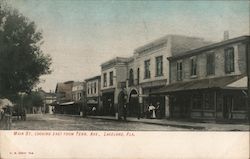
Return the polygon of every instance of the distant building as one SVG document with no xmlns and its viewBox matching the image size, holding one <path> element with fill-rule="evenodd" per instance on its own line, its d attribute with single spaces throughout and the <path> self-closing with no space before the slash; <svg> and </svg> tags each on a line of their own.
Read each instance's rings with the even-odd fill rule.
<svg viewBox="0 0 250 159">
<path fill-rule="evenodd" d="M 88 110 L 90 113 L 92 109 L 93 111 L 93 107 L 95 107 L 97 112 L 94 113 L 97 114 L 103 114 L 103 110 L 101 98 L 101 76 L 95 76 L 87 79 L 85 79 L 86 85 L 86 102 L 88 109 Z"/>
<path fill-rule="evenodd" d="M 170 84 L 165 87 L 151 93 L 153 94 L 164 95 L 169 95 L 170 111 L 170 116 L 173 118 L 183 118 L 206 119 L 226 120 L 233 119 L 247 119 L 247 94 L 247 63 L 250 62 L 246 60 L 249 53 L 249 36 L 243 36 L 226 40 L 188 51 L 168 57 L 169 63 L 169 80 Z"/>
<path fill-rule="evenodd" d="M 86 83 L 84 82 L 74 82 L 72 88 L 72 101 L 74 102 L 73 104 L 74 110 L 72 110 L 73 112 L 74 113 L 72 114 L 81 115 L 80 112 L 82 112 L 83 103 L 84 103 L 86 96 Z"/>
<path fill-rule="evenodd" d="M 72 89 L 74 82 L 75 81 L 66 81 L 68 82 L 61 83 L 57 83 L 55 91 L 56 95 L 57 103 L 59 104 L 67 102 L 70 102 L 72 99 Z"/>
<path fill-rule="evenodd" d="M 75 82 L 73 83 L 72 92 L 72 101 L 76 102 L 74 103 L 79 103 L 81 100 L 86 94 L 85 90 L 87 89 L 85 88 L 86 86 L 85 82 Z"/>
<path fill-rule="evenodd" d="M 79 107 L 75 105 L 75 103 L 72 98 L 72 89 L 74 85 L 74 81 L 69 81 L 62 83 L 58 83 L 56 87 L 55 94 L 56 92 L 56 100 L 57 100 L 54 111 L 55 113 L 66 114 L 80 114 L 80 109 Z"/>
<path fill-rule="evenodd" d="M 54 106 L 56 103 L 56 94 L 52 92 L 45 92 L 43 98 L 44 96 L 44 100 L 45 110 L 44 108 L 45 113 L 53 114 Z"/>
</svg>

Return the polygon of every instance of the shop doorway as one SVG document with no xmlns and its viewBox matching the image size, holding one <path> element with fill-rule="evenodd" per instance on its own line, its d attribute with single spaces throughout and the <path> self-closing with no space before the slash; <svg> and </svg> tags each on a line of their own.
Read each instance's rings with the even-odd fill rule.
<svg viewBox="0 0 250 159">
<path fill-rule="evenodd" d="M 223 101 L 223 118 L 226 119 L 231 119 L 232 117 L 232 113 L 233 101 L 233 97 L 231 96 L 224 96 Z"/>
<path fill-rule="evenodd" d="M 134 117 L 138 116 L 138 113 L 140 113 L 139 104 L 139 99 L 138 94 L 136 90 L 132 90 L 129 97 L 128 112 L 128 116 L 130 116 Z"/>
<path fill-rule="evenodd" d="M 104 115 L 108 115 L 113 116 L 115 115 L 114 100 L 114 93 L 112 92 L 108 93 L 104 93 L 103 96 L 103 111 Z"/>
<path fill-rule="evenodd" d="M 122 91 L 121 91 L 118 96 L 118 112 L 122 117 L 124 114 L 123 109 L 124 111 L 124 105 L 126 104 L 125 93 Z"/>
</svg>

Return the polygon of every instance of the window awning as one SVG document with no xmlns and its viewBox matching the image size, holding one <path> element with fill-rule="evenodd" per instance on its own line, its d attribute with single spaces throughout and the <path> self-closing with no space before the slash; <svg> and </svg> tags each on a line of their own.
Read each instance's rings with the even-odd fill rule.
<svg viewBox="0 0 250 159">
<path fill-rule="evenodd" d="M 244 77 L 238 80 L 227 85 L 226 87 L 235 88 L 247 88 L 247 79 L 248 81 L 247 76 Z"/>
<path fill-rule="evenodd" d="M 86 102 L 89 104 L 98 104 L 98 101 L 93 99 L 91 99 Z"/>
<path fill-rule="evenodd" d="M 232 76 L 229 76 L 214 78 L 203 79 L 199 80 L 195 80 L 184 82 L 178 82 L 171 84 L 159 89 L 152 92 L 150 93 L 155 95 L 160 94 L 169 94 L 174 92 L 192 90 L 204 89 L 213 88 L 221 88 L 223 89 L 232 88 L 232 86 L 237 86 L 235 85 L 239 84 L 237 81 L 243 80 L 244 82 L 243 78 L 247 77 L 245 76 L 236 75 Z M 246 89 L 247 87 L 247 86 L 243 84 L 244 87 L 238 87 L 238 89 Z M 237 83 L 235 83 L 236 81 Z M 235 88 L 236 90 L 236 87 Z"/>
<path fill-rule="evenodd" d="M 61 106 L 72 105 L 75 103 L 72 101 L 70 102 L 60 103 Z"/>
</svg>

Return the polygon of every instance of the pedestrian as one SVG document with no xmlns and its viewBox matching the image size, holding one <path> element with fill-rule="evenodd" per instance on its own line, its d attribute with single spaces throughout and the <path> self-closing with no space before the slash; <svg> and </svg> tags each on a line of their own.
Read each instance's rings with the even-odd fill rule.
<svg viewBox="0 0 250 159">
<path fill-rule="evenodd" d="M 92 108 L 92 115 L 96 115 L 96 107 L 94 105 Z"/>
<path fill-rule="evenodd" d="M 12 119 L 11 118 L 12 114 L 9 106 L 7 106 L 7 107 L 4 111 L 4 116 L 5 124 L 5 128 L 6 130 L 10 130 L 11 129 Z"/>
<path fill-rule="evenodd" d="M 124 121 L 126 121 L 127 111 L 127 105 L 125 103 L 123 106 L 123 113 Z"/>
<path fill-rule="evenodd" d="M 155 106 L 153 106 L 152 102 L 149 107 L 150 117 L 154 119 L 155 117 L 156 119 L 155 110 Z"/>
</svg>

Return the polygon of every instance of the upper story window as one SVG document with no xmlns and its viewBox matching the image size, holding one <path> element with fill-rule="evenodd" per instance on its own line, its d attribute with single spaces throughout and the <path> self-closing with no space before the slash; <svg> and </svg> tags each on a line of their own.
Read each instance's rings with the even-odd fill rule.
<svg viewBox="0 0 250 159">
<path fill-rule="evenodd" d="M 163 74 L 163 56 L 160 56 L 156 57 L 156 76 L 162 76 Z"/>
<path fill-rule="evenodd" d="M 91 94 L 93 94 L 93 84 L 91 82 Z"/>
<path fill-rule="evenodd" d="M 234 72 L 234 48 L 229 48 L 225 49 L 225 73 L 229 73 Z"/>
<path fill-rule="evenodd" d="M 107 85 L 107 73 L 104 73 L 103 76 L 103 87 L 106 87 Z"/>
<path fill-rule="evenodd" d="M 214 75 L 215 73 L 215 58 L 214 53 L 210 53 L 208 54 L 207 55 L 207 66 L 206 64 L 207 75 Z"/>
<path fill-rule="evenodd" d="M 112 86 L 113 86 L 113 71 L 109 73 L 109 79 L 110 77 L 109 81 L 109 85 Z"/>
<path fill-rule="evenodd" d="M 90 89 L 88 85 L 88 94 L 90 94 Z"/>
<path fill-rule="evenodd" d="M 196 76 L 197 74 L 197 57 L 192 57 L 191 60 L 191 76 Z"/>
<path fill-rule="evenodd" d="M 177 80 L 180 81 L 182 80 L 182 61 L 178 61 L 177 64 Z"/>
<path fill-rule="evenodd" d="M 135 85 L 134 84 L 134 80 L 133 69 L 130 69 L 129 74 L 129 86 Z"/>
<path fill-rule="evenodd" d="M 96 93 L 97 86 L 95 81 L 94 86 L 94 93 Z"/>
<path fill-rule="evenodd" d="M 145 62 L 144 60 L 144 67 L 145 71 L 144 69 L 145 73 L 144 71 L 144 77 L 145 79 L 150 78 L 150 60 L 146 60 Z"/>
</svg>

